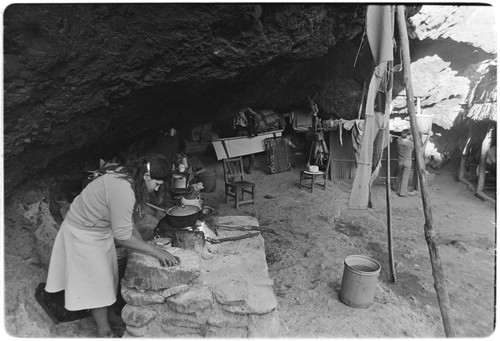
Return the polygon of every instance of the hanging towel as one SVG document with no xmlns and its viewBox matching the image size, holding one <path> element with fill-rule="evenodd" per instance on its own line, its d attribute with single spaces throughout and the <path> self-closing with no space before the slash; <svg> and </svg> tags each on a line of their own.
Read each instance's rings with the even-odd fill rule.
<svg viewBox="0 0 500 341">
<path fill-rule="evenodd" d="M 375 109 L 375 101 L 382 84 L 384 84 L 385 90 L 392 88 L 385 83 L 387 79 L 392 79 L 391 74 L 387 75 L 388 70 L 392 69 L 392 59 L 393 61 L 392 49 L 394 14 L 393 5 L 369 5 L 367 11 L 367 34 L 369 43 L 376 66 L 370 82 L 366 104 L 364 129 L 360 151 L 360 155 L 352 188 L 349 204 L 349 208 L 365 209 L 369 206 L 370 200 L 370 186 L 372 181 L 373 169 L 378 167 L 372 167 L 373 163 L 373 156 L 374 142 L 379 130 L 376 126 Z"/>
</svg>

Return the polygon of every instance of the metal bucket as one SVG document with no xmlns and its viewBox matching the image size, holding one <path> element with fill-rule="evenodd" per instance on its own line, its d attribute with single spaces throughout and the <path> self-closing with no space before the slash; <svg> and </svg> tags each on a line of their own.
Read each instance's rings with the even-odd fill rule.
<svg viewBox="0 0 500 341">
<path fill-rule="evenodd" d="M 354 308 L 368 308 L 373 302 L 377 278 L 381 268 L 380 264 L 375 260 L 363 255 L 352 255 L 345 258 L 343 275 L 340 293 L 340 300 L 345 304 Z"/>
<path fill-rule="evenodd" d="M 414 115 L 416 116 L 417 126 L 420 132 L 424 134 L 428 134 L 431 130 L 433 121 L 433 115 L 420 114 L 418 115 Z"/>
</svg>

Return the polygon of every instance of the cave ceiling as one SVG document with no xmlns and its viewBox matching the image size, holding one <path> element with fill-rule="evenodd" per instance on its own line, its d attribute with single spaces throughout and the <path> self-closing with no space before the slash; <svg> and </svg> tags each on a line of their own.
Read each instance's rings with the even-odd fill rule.
<svg viewBox="0 0 500 341">
<path fill-rule="evenodd" d="M 35 176 L 48 167 L 85 150 L 97 153 L 112 153 L 135 140 L 156 134 L 162 129 L 174 127 L 181 131 L 202 124 L 228 121 L 239 108 L 248 107 L 259 109 L 269 108 L 281 114 L 293 109 L 309 107 L 307 97 L 317 93 L 321 116 L 350 119 L 357 117 L 364 82 L 370 78 L 373 64 L 367 43 L 362 40 L 365 23 L 366 5 L 330 3 L 280 3 L 244 4 L 218 3 L 90 4 L 12 4 L 4 10 L 4 184 L 7 191 L 24 179 Z M 471 73 L 470 64 L 477 65 L 497 53 L 484 47 L 478 49 L 467 42 L 455 43 L 446 31 L 437 37 L 415 29 L 430 21 L 418 13 L 421 6 L 407 7 L 407 16 L 420 15 L 411 30 L 414 40 L 424 47 L 419 52 L 424 57 L 441 48 L 432 45 L 435 41 L 448 39 L 450 45 L 459 44 L 474 60 L 461 63 L 452 55 L 446 65 L 454 75 Z"/>
</svg>

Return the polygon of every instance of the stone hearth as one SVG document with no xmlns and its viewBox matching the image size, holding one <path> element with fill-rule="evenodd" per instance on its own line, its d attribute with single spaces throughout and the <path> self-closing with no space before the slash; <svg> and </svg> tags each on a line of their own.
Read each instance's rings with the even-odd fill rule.
<svg viewBox="0 0 500 341">
<path fill-rule="evenodd" d="M 273 282 L 269 277 L 265 255 L 264 240 L 259 233 L 253 237 L 216 244 L 205 242 L 201 250 L 191 250 L 170 246 L 161 246 L 181 259 L 181 264 L 173 267 L 162 267 L 156 258 L 134 252 L 129 255 L 125 274 L 121 282 L 122 287 L 121 291 L 126 304 L 122 311 L 122 317 L 126 325 L 125 336 L 150 337 L 275 337 L 279 336 L 279 318 L 276 297 L 273 290 Z M 230 225 L 249 225 L 258 226 L 257 219 L 250 217 L 227 216 L 218 218 L 219 224 Z M 217 237 L 211 230 L 205 230 L 206 236 L 214 239 L 237 236 L 248 233 L 244 231 L 220 230 Z"/>
</svg>

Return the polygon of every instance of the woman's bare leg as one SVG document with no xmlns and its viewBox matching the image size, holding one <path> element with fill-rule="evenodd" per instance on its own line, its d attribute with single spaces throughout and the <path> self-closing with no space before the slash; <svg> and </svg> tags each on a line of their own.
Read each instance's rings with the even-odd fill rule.
<svg viewBox="0 0 500 341">
<path fill-rule="evenodd" d="M 113 333 L 109 324 L 108 315 L 108 307 L 100 307 L 102 308 L 98 308 L 92 309 L 92 315 L 97 325 L 97 337 L 110 337 Z"/>
</svg>

